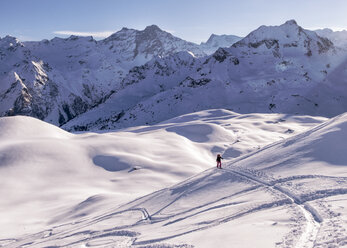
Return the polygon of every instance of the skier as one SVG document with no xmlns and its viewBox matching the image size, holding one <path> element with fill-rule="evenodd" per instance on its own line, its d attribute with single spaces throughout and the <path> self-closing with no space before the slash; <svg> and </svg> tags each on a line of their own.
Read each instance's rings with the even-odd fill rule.
<svg viewBox="0 0 347 248">
<path fill-rule="evenodd" d="M 220 154 L 218 154 L 216 160 L 217 164 L 217 168 L 221 169 L 222 168 L 221 165 L 221 159 L 223 159 Z"/>
</svg>

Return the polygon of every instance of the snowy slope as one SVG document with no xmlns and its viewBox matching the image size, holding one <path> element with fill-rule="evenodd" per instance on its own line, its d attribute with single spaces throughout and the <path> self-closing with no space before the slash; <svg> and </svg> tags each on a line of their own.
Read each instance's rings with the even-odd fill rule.
<svg viewBox="0 0 347 248">
<path fill-rule="evenodd" d="M 345 63 L 346 53 L 334 46 L 332 42 L 319 36 L 315 32 L 302 29 L 295 21 L 291 20 L 279 26 L 262 26 L 229 48 L 220 48 L 211 56 L 204 58 L 195 58 L 181 54 L 168 57 L 163 59 L 157 58 L 129 73 L 124 80 L 123 88 L 113 94 L 107 101 L 91 111 L 81 115 L 62 127 L 68 130 L 87 130 L 110 129 L 156 123 L 180 115 L 211 108 L 226 108 L 239 113 L 270 112 L 294 114 L 306 114 L 331 117 L 346 111 L 347 107 L 346 85 L 344 81 L 346 70 Z M 125 99 L 131 99 L 130 103 Z"/>
<path fill-rule="evenodd" d="M 210 110 L 177 117 L 154 126 L 136 127 L 115 132 L 71 134 L 51 125 L 29 117 L 8 117 L 0 118 L 0 179 L 1 183 L 0 194 L 6 196 L 0 203 L 0 245 L 5 244 L 7 238 L 20 238 L 24 234 L 33 233 L 54 227 L 54 232 L 62 232 L 84 219 L 101 214 L 136 198 L 179 182 L 206 169 L 213 167 L 216 153 L 222 153 L 226 160 L 233 159 L 259 149 L 271 143 L 294 135 L 321 123 L 327 119 L 307 116 L 291 116 L 276 114 L 263 115 L 259 114 L 241 115 L 225 110 Z M 35 240 L 49 235 L 50 231 L 45 231 L 35 236 Z M 60 231 L 58 226 L 64 223 L 71 223 L 62 226 Z"/>
<path fill-rule="evenodd" d="M 222 247 L 347 247 L 346 215 L 347 173 L 347 157 L 345 152 L 347 129 L 347 115 L 343 114 L 317 127 L 289 139 L 272 144 L 260 150 L 234 160 L 222 170 L 212 169 L 200 174 L 174 186 L 139 199 L 121 207 L 118 211 L 137 208 L 146 209 L 150 220 L 132 226 L 130 230 L 139 233 L 132 244 L 141 245 L 163 242 L 171 244 L 179 244 L 184 243 L 198 247 L 210 247 L 216 244 Z"/>
<path fill-rule="evenodd" d="M 105 142 L 105 136 L 155 135 L 160 135 L 161 129 L 166 130 L 165 139 L 167 145 L 177 140 L 177 136 L 167 136 L 171 134 L 183 137 L 186 141 L 179 146 L 190 154 L 185 158 L 184 152 L 177 156 L 178 148 L 172 147 L 168 151 L 162 146 L 155 161 L 176 159 L 176 168 L 189 167 L 186 161 L 202 164 L 205 159 L 213 160 L 215 154 L 220 153 L 226 157 L 222 170 L 210 168 L 179 183 L 126 203 L 99 195 L 91 197 L 67 210 L 51 211 L 52 222 L 40 231 L 21 236 L 23 232 L 16 229 L 15 236 L 6 236 L 0 241 L 8 247 L 28 246 L 33 247 L 84 247 L 209 247 L 213 246 L 224 247 L 345 247 L 347 243 L 346 236 L 347 221 L 346 200 L 347 187 L 346 156 L 347 115 L 343 114 L 308 130 L 304 131 L 302 124 L 318 123 L 322 121 L 311 117 L 291 117 L 283 115 L 238 115 L 228 111 L 212 110 L 179 117 L 155 126 L 133 128 L 113 133 L 100 134 L 94 139 Z M 236 129 L 253 130 L 253 135 L 239 136 L 241 143 L 245 137 L 253 139 L 249 144 L 256 144 L 265 137 L 277 138 L 273 131 L 280 131 L 282 137 L 284 129 L 292 127 L 291 123 L 304 132 L 294 135 L 289 132 L 285 139 L 272 143 L 246 154 L 236 157 L 228 157 L 228 150 L 235 146 L 228 142 L 235 141 Z M 146 191 L 143 186 L 134 180 L 127 180 L 126 191 L 129 186 L 141 185 L 141 190 Z M 12 127 L 21 117 L 16 119 L 2 119 L 1 123 L 9 123 Z M 224 149 L 209 150 L 219 142 L 226 145 Z M 68 138 L 63 131 L 57 131 L 59 139 Z M 92 140 L 91 134 L 81 134 L 80 138 Z M 130 173 L 128 177 L 145 171 L 141 169 Z M 149 148 L 142 145 L 139 154 Z M 108 183 L 98 180 L 106 188 Z M 151 144 L 156 148 L 157 143 L 152 140 Z M 2 166 L 1 169 L 6 171 L 10 168 Z M 75 184 L 82 181 L 78 177 Z M 94 181 L 88 182 L 93 187 Z M 141 142 L 144 136 L 136 141 Z"/>
</svg>

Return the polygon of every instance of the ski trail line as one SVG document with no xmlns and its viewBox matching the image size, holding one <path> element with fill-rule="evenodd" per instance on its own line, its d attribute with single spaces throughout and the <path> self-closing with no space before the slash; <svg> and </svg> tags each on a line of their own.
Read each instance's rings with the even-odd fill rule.
<svg viewBox="0 0 347 248">
<path fill-rule="evenodd" d="M 132 209 L 128 209 L 131 210 L 139 211 L 143 214 L 142 215 L 143 220 L 151 220 L 151 217 L 148 212 L 146 208 L 134 208 Z"/>
<path fill-rule="evenodd" d="M 276 185 L 276 182 L 270 183 L 254 177 L 248 174 L 232 169 L 227 169 L 223 168 L 222 170 L 227 172 L 236 174 L 240 176 L 263 185 L 276 191 L 284 195 L 288 198 L 300 209 L 304 216 L 306 220 L 306 224 L 305 229 L 300 237 L 298 241 L 295 245 L 296 248 L 310 248 L 314 247 L 315 241 L 319 231 L 320 224 L 323 220 L 318 213 L 312 206 L 307 203 L 301 201 L 301 199 L 282 187 Z"/>
</svg>

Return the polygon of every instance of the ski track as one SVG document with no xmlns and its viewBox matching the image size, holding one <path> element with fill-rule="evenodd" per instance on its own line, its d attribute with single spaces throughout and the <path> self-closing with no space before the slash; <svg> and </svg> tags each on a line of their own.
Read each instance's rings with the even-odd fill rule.
<svg viewBox="0 0 347 248">
<path fill-rule="evenodd" d="M 306 221 L 305 229 L 295 245 L 296 248 L 309 248 L 313 247 L 319 230 L 322 219 L 315 209 L 307 203 L 302 202 L 299 198 L 290 192 L 276 185 L 276 180 L 270 183 L 254 177 L 248 174 L 230 169 L 223 169 L 220 171 L 231 173 L 240 177 L 245 178 L 258 184 L 259 186 L 253 186 L 248 190 L 253 190 L 262 186 L 280 193 L 285 196 L 288 200 L 281 200 L 262 204 L 254 208 L 249 209 L 236 215 L 223 217 L 224 218 L 213 221 L 206 226 L 169 236 L 154 239 L 139 241 L 135 240 L 134 245 L 146 245 L 160 242 L 198 231 L 205 230 L 230 221 L 249 214 L 276 206 L 280 206 L 288 204 L 295 204 L 301 211 Z M 168 222 L 163 226 L 167 226 L 202 213 L 207 212 L 213 209 L 226 207 L 232 204 L 222 204 L 220 205 L 214 206 L 190 215 L 186 216 Z M 163 210 L 181 198 L 184 194 L 180 195 L 168 204 L 152 215 L 153 216 L 158 214 Z M 192 211 L 201 208 L 201 206 L 196 207 L 196 208 L 164 218 L 167 220 Z M 204 206 L 213 204 L 219 201 L 220 199 Z M 224 199 L 232 196 L 228 196 L 223 198 Z M 295 178 L 290 179 L 294 180 Z"/>
<path fill-rule="evenodd" d="M 171 225 L 199 214 L 207 212 L 214 209 L 227 207 L 236 203 L 213 205 L 220 201 L 234 196 L 234 194 L 228 195 L 206 204 L 162 218 L 156 218 L 155 216 L 188 193 L 184 191 L 174 199 L 151 215 L 146 208 L 136 205 L 124 210 L 114 210 L 92 218 L 81 220 L 77 222 L 65 224 L 35 234 L 29 235 L 18 240 L 12 239 L 8 239 L 0 240 L 0 247 L 21 247 L 44 244 L 51 241 L 63 242 L 65 247 L 85 244 L 89 247 L 88 242 L 99 242 L 98 240 L 107 237 L 111 239 L 107 242 L 119 242 L 117 241 L 112 241 L 112 237 L 120 237 L 131 246 L 148 245 L 157 244 L 167 240 L 195 232 L 208 229 L 252 213 L 277 206 L 294 204 L 301 212 L 306 222 L 304 229 L 301 235 L 295 243 L 295 248 L 310 248 L 315 246 L 316 239 L 323 221 L 317 210 L 307 202 L 333 195 L 346 194 L 346 190 L 342 189 L 328 190 L 321 190 L 319 195 L 299 197 L 289 190 L 277 185 L 284 182 L 309 178 L 322 178 L 337 179 L 345 181 L 346 177 L 330 177 L 318 175 L 304 175 L 278 179 L 269 178 L 265 173 L 258 175 L 259 171 L 252 171 L 246 172 L 239 169 L 231 169 L 230 164 L 225 168 L 217 171 L 230 173 L 256 184 L 245 190 L 245 192 L 252 191 L 261 187 L 269 189 L 273 192 L 277 192 L 286 197 L 282 200 L 267 202 L 253 208 L 248 209 L 235 215 L 227 216 L 219 219 L 213 220 L 205 226 L 158 238 L 139 241 L 137 237 L 141 234 L 126 229 L 141 225 L 153 224 L 164 221 L 169 221 L 163 225 L 166 226 Z M 127 212 L 140 212 L 143 217 L 141 219 L 132 224 L 123 226 L 115 226 L 112 228 L 96 231 L 88 230 L 83 229 L 103 221 L 106 221 L 115 216 L 120 215 Z M 145 200 L 147 201 L 161 193 L 170 189 L 166 188 L 153 193 Z M 144 195 L 120 207 L 121 208 L 140 199 L 144 199 Z M 216 169 L 212 168 L 204 172 L 207 176 Z M 197 175 L 183 181 L 178 185 L 183 185 Z M 72 225 L 71 228 L 59 230 L 61 227 Z M 69 239 L 81 235 L 75 240 L 69 243 Z M 268 179 L 268 181 L 259 178 L 258 176 Z M 198 212 L 190 214 L 193 210 Z"/>
<path fill-rule="evenodd" d="M 309 248 L 313 247 L 320 228 L 320 224 L 323 220 L 318 213 L 312 206 L 307 203 L 303 202 L 296 196 L 290 192 L 277 185 L 276 186 L 276 181 L 270 183 L 254 177 L 250 175 L 231 169 L 227 169 L 223 168 L 222 171 L 225 171 L 229 173 L 233 173 L 245 178 L 263 185 L 267 187 L 277 191 L 285 195 L 293 203 L 301 210 L 306 220 L 306 225 L 305 229 L 302 234 L 295 246 L 297 248 Z"/>
<path fill-rule="evenodd" d="M 90 236 L 73 242 L 67 243 L 58 247 L 69 247 L 86 242 L 94 240 L 100 238 L 111 236 L 122 236 L 131 238 L 134 240 L 138 233 L 127 230 L 124 228 L 129 228 L 136 225 L 140 222 L 151 220 L 151 217 L 148 212 L 145 208 L 132 208 L 124 210 L 110 213 L 95 217 L 90 220 L 84 220 L 74 223 L 68 223 L 56 226 L 50 229 L 39 232 L 34 234 L 30 234 L 20 239 L 6 239 L 0 240 L 0 247 L 3 247 L 5 245 L 10 248 L 13 247 L 25 247 L 33 245 L 36 247 L 41 244 L 52 241 L 53 236 L 53 240 L 59 241 L 72 237 L 81 235 Z M 111 228 L 100 231 L 92 231 L 88 230 L 84 231 L 80 231 L 80 230 L 98 223 L 113 217 L 119 215 L 126 213 L 127 212 L 141 212 L 142 219 L 132 225 L 116 227 Z M 68 226 L 72 225 L 76 227 L 64 229 L 61 231 L 56 231 L 60 228 L 64 226 Z M 43 247 L 47 247 L 45 244 Z"/>
</svg>

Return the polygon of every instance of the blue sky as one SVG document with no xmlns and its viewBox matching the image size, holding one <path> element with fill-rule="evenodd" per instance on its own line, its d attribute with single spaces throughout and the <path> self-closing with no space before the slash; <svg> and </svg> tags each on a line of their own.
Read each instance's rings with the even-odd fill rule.
<svg viewBox="0 0 347 248">
<path fill-rule="evenodd" d="M 180 38 L 198 43 L 206 41 L 211 34 L 232 34 L 244 36 L 261 25 L 279 25 L 290 19 L 294 19 L 304 28 L 312 29 L 328 27 L 337 30 L 347 29 L 347 0 L 341 0 L 227 0 L 0 0 L 0 37 L 11 35 L 23 40 L 35 40 L 50 39 L 56 36 L 66 37 L 71 34 L 84 35 L 93 35 L 97 40 L 125 27 L 142 30 L 149 25 L 154 24 Z"/>
</svg>

